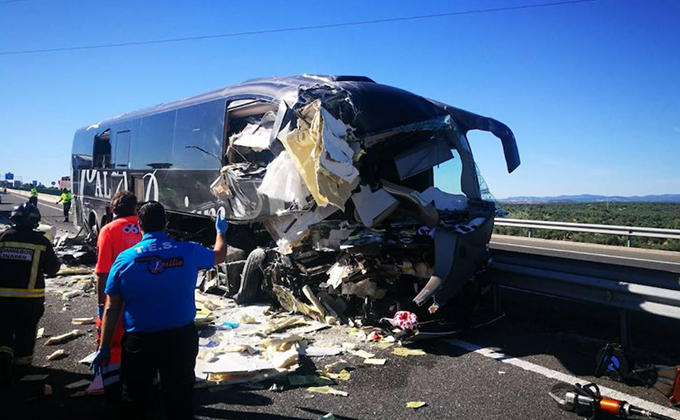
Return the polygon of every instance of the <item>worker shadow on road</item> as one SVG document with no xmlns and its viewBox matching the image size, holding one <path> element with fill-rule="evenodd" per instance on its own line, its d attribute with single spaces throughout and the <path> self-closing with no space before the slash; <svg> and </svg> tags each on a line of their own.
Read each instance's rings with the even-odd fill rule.
<svg viewBox="0 0 680 420">
<path fill-rule="evenodd" d="M 62 413 L 68 413 L 68 420 L 92 419 L 92 413 L 105 413 L 106 405 L 103 395 L 99 396 L 72 397 L 78 392 L 84 391 L 84 387 L 69 389 L 65 386 L 84 380 L 92 381 L 92 375 L 72 372 L 66 370 L 47 367 L 35 367 L 27 375 L 48 375 L 45 379 L 30 381 L 20 381 L 15 389 L 14 408 L 21 408 L 22 418 L 52 418 L 57 419 Z"/>
<path fill-rule="evenodd" d="M 297 420 L 302 418 L 269 413 L 264 413 L 259 411 L 253 412 L 253 407 L 261 407 L 273 405 L 273 401 L 269 398 L 249 391 L 231 387 L 217 392 L 206 390 L 200 392 L 196 392 L 194 396 L 194 413 L 197 418 L 250 420 L 260 419 L 265 420 Z M 245 411 L 226 408 L 234 406 L 247 406 Z"/>
</svg>

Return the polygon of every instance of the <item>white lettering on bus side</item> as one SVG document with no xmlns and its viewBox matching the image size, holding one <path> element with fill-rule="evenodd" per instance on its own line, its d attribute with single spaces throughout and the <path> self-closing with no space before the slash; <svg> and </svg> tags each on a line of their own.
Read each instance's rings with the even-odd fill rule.
<svg viewBox="0 0 680 420">
<path fill-rule="evenodd" d="M 94 185 L 94 197 L 99 198 L 105 198 L 109 199 L 116 193 L 122 190 L 129 190 L 128 173 L 121 171 L 101 171 L 97 169 L 91 169 L 87 170 L 81 170 L 81 182 L 79 188 L 79 194 L 81 197 L 85 195 L 85 185 Z M 154 173 L 145 173 L 144 178 L 150 177 L 145 194 L 148 200 L 153 191 L 154 200 L 158 200 L 158 183 Z M 109 177 L 111 178 L 109 183 Z"/>
<path fill-rule="evenodd" d="M 148 173 L 143 176 L 143 180 L 144 179 L 150 178 L 147 184 L 147 188 L 145 194 L 145 201 L 153 200 L 154 201 L 158 201 L 159 191 L 158 182 L 156 176 L 156 170 L 152 173 Z M 153 191 L 153 196 L 152 194 Z"/>
<path fill-rule="evenodd" d="M 114 193 L 113 194 L 120 192 L 122 186 L 122 190 L 128 190 L 128 183 L 127 174 L 124 172 L 112 172 L 111 174 L 112 182 L 113 184 L 113 179 L 116 178 L 121 178 L 118 184 Z"/>
</svg>

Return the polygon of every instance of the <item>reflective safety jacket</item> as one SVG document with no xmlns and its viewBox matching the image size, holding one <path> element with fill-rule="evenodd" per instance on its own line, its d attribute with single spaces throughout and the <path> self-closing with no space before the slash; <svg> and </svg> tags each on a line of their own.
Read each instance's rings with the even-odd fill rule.
<svg viewBox="0 0 680 420">
<path fill-rule="evenodd" d="M 58 272 L 60 265 L 50 241 L 41 234 L 30 229 L 19 229 L 11 228 L 0 235 L 0 297 L 25 298 L 44 298 L 45 280 L 45 275 L 52 276 Z"/>
<path fill-rule="evenodd" d="M 38 195 L 38 193 L 37 189 L 33 188 L 30 191 L 30 197 L 37 197 Z"/>
<path fill-rule="evenodd" d="M 61 201 L 65 204 L 67 204 L 71 202 L 72 198 L 72 193 L 70 192 L 66 192 L 68 193 L 62 193 L 60 197 Z"/>
</svg>

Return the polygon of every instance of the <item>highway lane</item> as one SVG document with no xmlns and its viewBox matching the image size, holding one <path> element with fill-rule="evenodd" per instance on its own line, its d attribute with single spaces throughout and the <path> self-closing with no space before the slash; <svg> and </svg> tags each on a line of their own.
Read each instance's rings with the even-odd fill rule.
<svg viewBox="0 0 680 420">
<path fill-rule="evenodd" d="M 362 366 L 358 359 L 350 355 L 344 357 L 356 366 L 348 383 L 340 381 L 333 387 L 349 392 L 348 398 L 308 393 L 305 387 L 293 388 L 285 381 L 283 393 L 268 391 L 270 383 L 260 390 L 237 386 L 219 390 L 195 390 L 195 408 L 198 419 L 263 419 L 267 420 L 316 419 L 331 411 L 340 419 L 570 419 L 577 420 L 576 416 L 559 410 L 547 393 L 558 378 L 575 378 L 583 383 L 594 380 L 612 390 L 624 393 L 627 399 L 654 409 L 665 409 L 665 398 L 656 391 L 630 387 L 607 380 L 592 378 L 597 350 L 606 344 L 612 337 L 584 335 L 575 331 L 569 319 L 542 317 L 540 310 L 529 314 L 513 314 L 485 328 L 456 336 L 453 340 L 442 340 L 421 344 L 427 355 L 402 358 L 390 354 L 390 350 L 376 350 L 377 356 L 389 359 L 385 366 Z M 35 365 L 43 366 L 36 371 L 50 375 L 48 381 L 54 388 L 54 397 L 40 398 L 23 407 L 21 418 L 79 420 L 98 418 L 105 408 L 102 397 L 71 398 L 64 385 L 90 376 L 87 368 L 76 362 L 95 349 L 92 326 L 76 327 L 70 324 L 71 318 L 91 316 L 95 313 L 94 295 L 77 296 L 64 311 L 60 295 L 48 293 L 46 311 L 41 324 L 49 335 L 64 333 L 76 328 L 86 330 L 86 335 L 64 346 L 44 346 L 44 338 L 38 342 Z M 653 351 L 636 351 L 639 361 L 672 364 L 679 361 Z M 61 347 L 70 354 L 66 359 L 47 363 L 46 356 Z M 428 406 L 416 411 L 405 408 L 406 401 L 424 400 Z M 308 361 L 301 366 L 301 373 L 313 374 L 314 368 Z M 337 358 L 314 359 L 318 367 L 331 362 Z M 680 419 L 680 411 L 672 414 Z"/>
<path fill-rule="evenodd" d="M 71 233 L 75 232 L 75 227 L 72 222 L 64 223 L 63 209 L 61 204 L 55 204 L 59 197 L 45 194 L 39 194 L 38 207 L 41 213 L 42 222 L 55 226 L 60 233 L 67 232 Z M 27 201 L 26 197 L 20 196 L 15 193 L 9 193 L 3 196 L 2 204 L 0 204 L 0 210 L 10 210 L 17 205 Z M 74 218 L 72 206 L 70 220 Z"/>
<path fill-rule="evenodd" d="M 640 400 L 649 408 L 665 409 L 665 398 L 656 391 L 630 387 L 607 380 L 592 378 L 597 350 L 616 338 L 611 332 L 595 326 L 581 325 L 570 317 L 556 313 L 549 315 L 539 308 L 528 312 L 510 311 L 506 318 L 483 329 L 459 335 L 452 340 L 441 340 L 422 344 L 427 355 L 399 359 L 386 351 L 379 351 L 377 356 L 390 359 L 385 366 L 357 367 L 350 381 L 334 386 L 350 393 L 348 398 L 308 393 L 304 388 L 291 388 L 284 382 L 285 391 L 281 393 L 235 386 L 217 391 L 196 390 L 196 412 L 199 419 L 316 419 L 331 411 L 340 419 L 474 419 L 578 419 L 575 415 L 560 411 L 546 393 L 559 378 L 576 378 L 583 383 L 593 380 L 615 391 L 624 393 L 631 402 Z M 56 335 L 77 328 L 85 330 L 87 335 L 63 346 L 47 347 L 40 340 L 36 350 L 37 371 L 50 374 L 48 381 L 54 388 L 55 396 L 35 400 L 21 406 L 21 419 L 67 419 L 71 420 L 101 418 L 106 409 L 102 397 L 72 398 L 65 385 L 83 378 L 91 378 L 88 369 L 76 362 L 95 349 L 94 333 L 91 326 L 73 327 L 71 318 L 92 316 L 95 312 L 94 295 L 77 296 L 65 310 L 60 295 L 48 293 L 46 311 L 41 323 L 48 335 Z M 67 231 L 74 228 L 63 221 L 60 207 L 42 199 L 40 206 L 44 219 Z M 639 350 L 634 354 L 642 363 L 676 364 L 680 362 L 662 351 Z M 571 251 L 600 255 L 600 249 L 559 243 L 556 252 Z M 62 360 L 47 362 L 46 357 L 59 347 L 66 349 L 70 356 Z M 406 409 L 405 403 L 414 400 L 426 401 L 428 406 L 416 411 Z M 25 199 L 13 196 L 3 208 L 9 208 Z M 304 363 L 301 370 L 306 373 L 314 373 L 310 363 Z M 516 244 L 527 245 L 526 238 L 510 238 Z M 332 360 L 316 359 L 317 367 Z M 551 247 L 539 242 L 538 252 Z M 648 252 L 639 255 L 647 259 Z"/>
</svg>

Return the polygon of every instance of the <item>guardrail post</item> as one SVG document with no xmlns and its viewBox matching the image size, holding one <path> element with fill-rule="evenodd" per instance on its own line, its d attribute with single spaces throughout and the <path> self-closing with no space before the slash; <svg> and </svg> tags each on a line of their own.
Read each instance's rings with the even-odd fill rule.
<svg viewBox="0 0 680 420">
<path fill-rule="evenodd" d="M 619 310 L 620 326 L 620 338 L 621 344 L 624 349 L 630 349 L 632 346 L 632 337 L 631 330 L 630 313 L 625 310 Z"/>
<path fill-rule="evenodd" d="M 632 237 L 631 236 L 627 236 L 627 241 L 626 245 L 627 247 L 631 247 L 631 241 Z"/>
<path fill-rule="evenodd" d="M 534 229 L 530 228 L 528 230 L 528 237 L 531 238 L 532 236 L 533 230 Z"/>
</svg>

